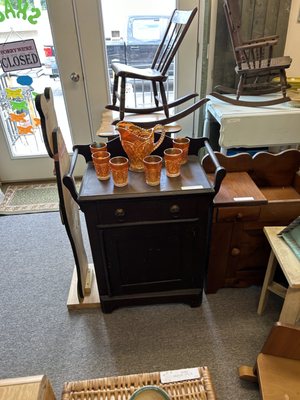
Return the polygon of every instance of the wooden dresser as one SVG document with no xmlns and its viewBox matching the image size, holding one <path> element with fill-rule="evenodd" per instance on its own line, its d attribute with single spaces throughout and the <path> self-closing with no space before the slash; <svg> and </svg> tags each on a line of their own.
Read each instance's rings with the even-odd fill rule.
<svg viewBox="0 0 300 400">
<path fill-rule="evenodd" d="M 214 208 L 208 271 L 206 286 L 206 293 L 214 293 L 221 287 L 246 287 L 252 285 L 262 285 L 269 257 L 270 247 L 263 232 L 263 226 L 286 226 L 300 215 L 300 152 L 296 150 L 287 150 L 277 155 L 265 152 L 258 153 L 253 157 L 245 153 L 234 156 L 226 156 L 220 153 L 216 153 L 219 162 L 226 169 L 227 174 L 222 183 L 221 188 L 214 200 Z M 203 166 L 208 174 L 212 172 L 211 161 L 204 157 Z"/>
</svg>

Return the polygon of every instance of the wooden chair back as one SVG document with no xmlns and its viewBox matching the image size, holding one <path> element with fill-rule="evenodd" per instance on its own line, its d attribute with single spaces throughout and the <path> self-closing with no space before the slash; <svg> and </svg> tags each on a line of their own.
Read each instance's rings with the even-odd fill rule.
<svg viewBox="0 0 300 400">
<path fill-rule="evenodd" d="M 270 333 L 257 359 L 256 369 L 260 387 L 260 391 L 262 399 L 267 400 L 295 399 L 299 398 L 300 384 L 300 327 L 284 324 L 276 323 L 272 328 Z"/>
<path fill-rule="evenodd" d="M 278 357 L 282 357 L 291 359 L 296 360 L 300 360 L 300 327 L 293 325 L 285 324 L 278 322 L 273 325 L 273 326 L 261 350 L 261 353 Z"/>
<path fill-rule="evenodd" d="M 80 217 L 78 205 L 71 195 L 69 190 L 64 186 L 63 181 L 64 175 L 69 171 L 70 165 L 70 158 L 60 128 L 58 127 L 51 88 L 46 88 L 44 92 L 36 97 L 36 107 L 40 115 L 43 137 L 49 155 L 54 161 L 55 172 L 59 197 L 59 205 L 62 222 L 65 227 L 72 249 L 76 266 L 78 282 L 77 289 L 79 299 L 83 299 L 86 292 L 85 288 L 89 272 L 87 256 L 84 246 L 80 222 Z"/>
<path fill-rule="evenodd" d="M 266 400 L 299 399 L 300 383 L 299 377 L 300 375 L 300 327 L 283 323 L 277 322 L 273 326 L 263 346 L 261 351 L 258 355 L 254 368 L 243 366 L 239 367 L 239 375 L 241 379 L 254 382 L 258 382 L 260 387 L 260 394 L 262 399 Z"/>
<path fill-rule="evenodd" d="M 234 51 L 234 56 L 237 65 L 242 62 L 246 60 L 242 56 L 242 52 L 237 51 L 237 47 L 241 45 L 242 43 L 240 31 L 241 25 L 241 20 L 239 7 L 237 1 L 225 0 L 223 2 L 223 7 L 226 20 L 230 36 L 231 43 Z"/>
<path fill-rule="evenodd" d="M 241 34 L 241 18 L 238 0 L 223 0 L 223 6 L 230 37 L 235 59 L 238 69 L 241 69 L 245 70 L 245 66 L 250 70 L 258 70 L 261 68 L 272 67 L 274 69 L 270 60 L 273 58 L 273 46 L 277 44 L 278 40 L 278 35 L 276 35 L 243 41 Z M 289 63 L 286 65 L 282 65 L 282 68 L 289 66 L 290 59 L 283 59 L 280 63 Z M 267 63 L 262 61 L 267 59 Z M 244 64 L 243 69 L 242 67 L 243 62 Z"/>
<path fill-rule="evenodd" d="M 162 40 L 156 52 L 152 63 L 151 68 L 161 72 L 162 76 L 166 74 L 187 32 L 197 11 L 197 6 L 192 10 L 187 11 L 175 9 L 170 19 Z"/>
</svg>

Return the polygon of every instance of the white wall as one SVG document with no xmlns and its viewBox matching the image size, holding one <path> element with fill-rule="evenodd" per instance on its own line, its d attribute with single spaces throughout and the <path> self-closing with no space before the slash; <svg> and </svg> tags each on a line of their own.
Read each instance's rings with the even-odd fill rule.
<svg viewBox="0 0 300 400">
<path fill-rule="evenodd" d="M 291 67 L 287 71 L 287 77 L 300 77 L 300 22 L 297 22 L 298 17 L 300 10 L 300 0 L 292 0 L 290 16 L 286 42 L 285 50 L 284 54 L 290 56 L 292 59 Z"/>
</svg>

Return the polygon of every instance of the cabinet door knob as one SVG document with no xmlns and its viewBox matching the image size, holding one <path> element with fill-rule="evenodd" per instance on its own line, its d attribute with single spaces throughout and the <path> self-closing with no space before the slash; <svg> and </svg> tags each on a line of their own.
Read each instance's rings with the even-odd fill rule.
<svg viewBox="0 0 300 400">
<path fill-rule="evenodd" d="M 121 217 L 125 216 L 125 210 L 122 208 L 117 208 L 115 211 L 115 216 L 117 217 Z"/>
<path fill-rule="evenodd" d="M 176 204 L 175 204 L 170 207 L 170 211 L 172 214 L 176 214 L 179 213 L 180 209 L 180 207 Z"/>
<path fill-rule="evenodd" d="M 233 256 L 236 256 L 240 254 L 240 249 L 236 248 L 233 248 L 231 252 L 232 257 Z"/>
</svg>

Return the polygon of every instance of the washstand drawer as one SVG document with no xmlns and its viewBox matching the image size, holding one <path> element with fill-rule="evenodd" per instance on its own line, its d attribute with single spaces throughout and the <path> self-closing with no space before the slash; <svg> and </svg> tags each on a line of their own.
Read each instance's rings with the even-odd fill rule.
<svg viewBox="0 0 300 400">
<path fill-rule="evenodd" d="M 226 222 L 245 221 L 249 221 L 256 220 L 260 217 L 261 207 L 259 206 L 249 206 L 247 207 L 230 207 L 218 208 L 217 213 L 217 221 L 220 222 Z"/>
<path fill-rule="evenodd" d="M 263 205 L 261 211 L 261 220 L 265 222 L 269 222 L 276 221 L 276 224 L 273 225 L 285 225 L 289 224 L 293 220 L 300 215 L 300 200 L 286 200 L 284 201 L 270 201 L 267 205 Z"/>
<path fill-rule="evenodd" d="M 119 199 L 117 202 L 99 202 L 98 207 L 98 212 L 100 224 L 109 224 L 124 223 L 148 221 L 153 221 L 185 219 L 199 218 L 199 213 L 203 213 L 203 202 L 185 198 L 179 199 L 178 198 L 168 199 L 157 198 L 157 200 L 150 200 L 138 199 L 134 202 Z M 207 206 L 205 209 L 205 216 L 207 213 Z"/>
</svg>

